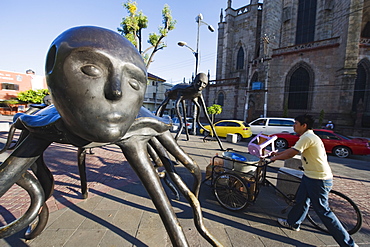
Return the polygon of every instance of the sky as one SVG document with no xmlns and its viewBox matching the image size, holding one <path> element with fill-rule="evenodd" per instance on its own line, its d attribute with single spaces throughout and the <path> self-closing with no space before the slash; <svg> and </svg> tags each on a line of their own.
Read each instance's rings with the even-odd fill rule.
<svg viewBox="0 0 370 247">
<path fill-rule="evenodd" d="M 97 26 L 116 31 L 123 17 L 129 15 L 123 5 L 126 0 L 65 0 L 61 1 L 51 0 L 36 0 L 32 1 L 20 0 L 0 0 L 0 7 L 1 11 L 0 20 L 0 70 L 24 73 L 28 69 L 34 70 L 37 75 L 44 75 L 45 58 L 50 45 L 57 36 L 67 29 L 78 26 Z M 216 69 L 217 33 L 221 10 L 227 8 L 227 0 L 189 0 L 185 1 L 175 0 L 136 0 L 138 7 L 148 18 L 149 24 L 143 33 L 144 40 L 143 45 L 143 50 L 150 45 L 146 42 L 150 32 L 158 32 L 158 27 L 162 25 L 162 10 L 165 4 L 169 4 L 173 17 L 177 22 L 175 29 L 169 33 L 165 40 L 167 47 L 157 52 L 152 63 L 147 71 L 173 84 L 182 83 L 184 78 L 188 82 L 195 70 L 195 57 L 189 48 L 177 46 L 178 41 L 184 41 L 192 48 L 196 50 L 198 27 L 195 18 L 201 13 L 205 22 L 215 28 L 215 32 L 210 32 L 205 24 L 200 26 L 199 41 L 200 64 L 198 72 L 206 72 L 210 71 L 211 79 L 215 78 Z M 249 0 L 233 0 L 232 7 L 236 9 L 249 3 Z"/>
</svg>

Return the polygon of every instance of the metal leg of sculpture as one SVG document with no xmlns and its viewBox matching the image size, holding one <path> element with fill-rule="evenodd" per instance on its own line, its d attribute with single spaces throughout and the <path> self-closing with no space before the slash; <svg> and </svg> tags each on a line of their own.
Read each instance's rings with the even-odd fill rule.
<svg viewBox="0 0 370 247">
<path fill-rule="evenodd" d="M 48 210 L 44 202 L 46 201 L 45 192 L 46 190 L 48 198 L 52 194 L 53 184 L 50 172 L 48 170 L 40 157 L 44 151 L 50 144 L 51 142 L 36 138 L 29 134 L 17 147 L 11 154 L 0 166 L 0 184 L 3 184 L 0 188 L 0 196 L 2 196 L 12 187 L 14 183 L 22 183 L 26 180 L 26 188 L 32 187 L 32 189 L 26 189 L 31 197 L 31 204 L 29 210 L 19 219 L 15 221 L 15 225 L 12 223 L 1 230 L 1 237 L 9 236 L 22 229 L 31 224 L 32 226 L 32 230 L 27 233 L 25 237 L 29 239 L 34 237 L 41 233 L 45 226 L 48 218 Z M 33 175 L 28 175 L 27 169 L 31 167 L 31 165 L 37 178 L 41 178 L 42 185 Z M 39 217 L 38 222 L 35 224 L 30 223 L 38 217 Z M 44 204 L 45 209 L 39 211 Z"/>
<path fill-rule="evenodd" d="M 156 169 L 157 167 L 157 172 L 159 175 L 159 177 L 163 179 L 165 183 L 170 189 L 175 196 L 176 198 L 176 200 L 180 200 L 180 195 L 177 189 L 176 188 L 168 178 L 166 175 L 166 171 L 162 171 L 160 172 L 158 171 L 158 167 L 163 167 L 163 164 L 161 160 L 158 155 L 150 144 L 148 144 L 148 151 L 149 155 L 155 164 Z"/>
<path fill-rule="evenodd" d="M 153 202 L 161 218 L 170 238 L 173 245 L 176 246 L 188 246 L 188 243 L 177 218 L 162 186 L 157 173 L 147 155 L 141 155 L 147 153 L 147 140 L 143 140 L 143 138 L 131 138 L 131 139 L 122 141 L 117 144 L 122 150 L 126 158 L 142 182 Z"/>
<path fill-rule="evenodd" d="M 45 196 L 45 201 L 51 197 L 54 191 L 54 179 L 52 174 L 48 168 L 45 163 L 42 154 L 31 167 L 32 171 L 35 175 L 41 184 L 43 188 Z"/>
<path fill-rule="evenodd" d="M 163 113 L 169 101 L 169 99 L 167 96 L 165 99 L 158 108 L 157 107 L 156 114 L 154 115 L 161 117 L 163 116 Z"/>
<path fill-rule="evenodd" d="M 0 184 L 2 185 L 0 188 L 0 196 L 4 195 L 6 191 L 8 191 L 11 186 L 18 181 L 22 174 L 24 174 L 31 165 L 35 163 L 38 158 L 42 155 L 45 149 L 49 146 L 51 142 L 41 139 L 35 137 L 29 134 L 22 142 L 0 166 Z"/>
<path fill-rule="evenodd" d="M 184 122 L 182 124 L 185 129 L 185 132 L 187 141 L 189 141 L 190 137 L 189 139 L 189 129 L 188 131 L 186 116 L 187 116 L 186 109 L 185 100 L 183 99 L 181 99 L 181 101 L 183 112 L 183 116 Z"/>
<path fill-rule="evenodd" d="M 179 136 L 182 133 L 183 127 L 184 129 L 182 117 L 180 113 L 180 108 L 179 106 L 181 101 L 181 97 L 177 99 L 175 103 L 175 108 L 176 114 L 178 118 L 180 124 L 176 134 L 175 139 L 178 140 Z M 185 109 L 183 106 L 183 112 L 185 113 Z M 185 115 L 186 117 L 186 114 L 184 114 Z"/>
<path fill-rule="evenodd" d="M 18 139 L 16 140 L 11 141 L 11 143 L 13 143 L 15 144 L 11 146 L 7 149 L 9 150 L 13 150 L 28 136 L 29 132 L 25 130 L 22 130 L 20 134 Z"/>
<path fill-rule="evenodd" d="M 77 156 L 79 173 L 81 181 L 81 192 L 84 199 L 86 199 L 88 196 L 87 180 L 86 171 L 86 166 L 85 162 L 86 156 L 86 149 L 84 148 L 79 147 L 78 149 Z"/>
<path fill-rule="evenodd" d="M 172 155 L 184 165 L 194 177 L 194 182 L 192 192 L 198 197 L 202 177 L 201 175 L 201 171 L 199 167 L 192 158 L 185 153 L 179 146 L 172 136 L 170 132 L 167 131 L 161 135 L 154 138 L 150 141 L 156 149 L 157 152 L 159 152 L 162 146 Z"/>
<path fill-rule="evenodd" d="M 44 203 L 41 210 L 38 214 L 36 219 L 32 222 L 29 224 L 28 228 L 25 233 L 25 236 L 24 236 L 26 240 L 30 240 L 40 235 L 45 228 L 49 218 L 49 211 L 48 207 L 46 203 Z"/>
<path fill-rule="evenodd" d="M 186 199 L 190 204 L 193 211 L 194 219 L 194 223 L 199 233 L 210 243 L 214 246 L 222 246 L 222 244 L 218 242 L 218 240 L 211 235 L 206 227 L 205 227 L 203 219 L 201 207 L 199 202 L 197 198 L 199 190 L 199 187 L 196 188 L 196 192 L 194 193 L 190 190 L 178 174 L 174 171 L 171 159 L 170 159 L 165 150 L 155 139 L 151 139 L 152 142 L 156 142 L 155 147 L 156 151 L 160 154 L 160 156 L 168 174 L 178 187 Z M 171 149 L 173 154 L 180 154 L 180 157 L 174 156 L 183 161 L 188 166 L 186 166 L 189 170 L 193 171 L 197 170 L 192 168 L 190 170 L 189 168 L 193 166 L 197 166 L 194 161 L 189 163 L 188 163 L 191 158 L 184 153 L 180 151 L 182 149 L 177 146 L 178 148 Z M 168 145 L 168 142 L 167 138 L 159 139 Z M 174 144 L 169 145 L 170 146 Z"/>
<path fill-rule="evenodd" d="M 46 202 L 52 195 L 54 190 L 54 179 L 50 171 L 47 167 L 41 155 L 40 158 L 30 167 L 35 175 L 43 188 L 45 197 L 41 212 L 39 213 L 37 218 L 30 224 L 25 234 L 25 239 L 28 240 L 32 239 L 38 236 L 45 228 L 48 221 L 49 215 L 49 211 Z"/>
<path fill-rule="evenodd" d="M 4 153 L 6 151 L 10 148 L 10 146 L 12 143 L 13 139 L 16 129 L 14 125 L 12 124 L 10 127 L 8 134 L 6 143 L 5 143 L 3 148 L 0 150 L 0 154 Z"/>
<path fill-rule="evenodd" d="M 40 209 L 44 203 L 45 199 L 43 189 L 41 185 L 37 179 L 27 171 L 21 175 L 16 183 L 21 187 L 27 191 L 30 197 L 31 201 L 30 206 L 24 215 L 20 218 L 14 221 L 7 225 L 0 228 L 0 238 L 4 238 L 10 236 L 15 233 L 23 229 L 29 225 L 38 215 Z"/>
<path fill-rule="evenodd" d="M 148 153 L 151 158 L 155 164 L 156 167 L 163 167 L 163 164 L 161 160 L 156 152 L 150 144 L 148 144 L 147 149 L 148 149 Z"/>
</svg>

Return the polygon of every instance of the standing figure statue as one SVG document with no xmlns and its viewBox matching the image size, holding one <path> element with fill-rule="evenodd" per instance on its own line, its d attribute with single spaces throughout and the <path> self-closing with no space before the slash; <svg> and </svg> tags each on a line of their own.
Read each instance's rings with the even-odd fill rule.
<svg viewBox="0 0 370 247">
<path fill-rule="evenodd" d="M 176 114 L 180 122 L 180 126 L 176 134 L 175 139 L 177 140 L 182 131 L 186 125 L 186 113 L 185 100 L 190 100 L 195 104 L 196 108 L 196 115 L 194 118 L 193 128 L 195 128 L 195 123 L 199 124 L 199 127 L 208 132 L 200 122 L 200 109 L 202 108 L 209 124 L 219 144 L 221 150 L 224 150 L 222 143 L 217 135 L 212 122 L 207 112 L 206 105 L 202 94 L 202 90 L 206 88 L 208 84 L 208 76 L 204 73 L 199 73 L 195 78 L 191 84 L 182 83 L 174 86 L 170 89 L 166 91 L 165 95 L 166 97 L 157 110 L 156 113 L 157 116 L 162 116 L 165 109 L 170 100 L 175 100 L 176 109 Z M 185 132 L 188 141 L 189 139 L 189 134 L 188 129 L 189 128 L 185 127 Z M 181 116 L 180 109 L 180 102 L 182 107 L 183 116 Z"/>
<path fill-rule="evenodd" d="M 153 163 L 163 165 L 170 177 L 192 207 L 195 225 L 200 234 L 214 246 L 222 246 L 205 228 L 200 205 L 198 199 L 201 177 L 200 169 L 193 159 L 181 149 L 169 131 L 170 124 L 146 110 L 142 105 L 147 84 L 147 74 L 145 65 L 139 53 L 131 43 L 117 33 L 103 28 L 87 26 L 71 28 L 60 35 L 53 41 L 47 55 L 46 64 L 46 77 L 53 104 L 31 115 L 25 114 L 18 117 L 13 124 L 15 128 L 22 130 L 22 139 L 11 154 L 0 166 L 0 198 L 16 183 L 29 193 L 31 200 L 29 208 L 22 217 L 0 228 L 0 239 L 9 236 L 23 229 L 37 220 L 25 237 L 30 240 L 41 233 L 47 223 L 48 211 L 45 201 L 52 195 L 54 182 L 53 177 L 43 159 L 44 152 L 52 142 L 70 144 L 82 148 L 114 144 L 119 146 L 127 160 L 142 182 L 162 219 L 173 246 L 189 246 L 187 240 L 169 200 L 163 188 Z M 171 160 L 171 155 L 188 169 L 194 178 L 193 188 L 189 189 L 172 167 L 176 161 Z M 30 167 L 35 176 L 29 173 Z"/>
</svg>

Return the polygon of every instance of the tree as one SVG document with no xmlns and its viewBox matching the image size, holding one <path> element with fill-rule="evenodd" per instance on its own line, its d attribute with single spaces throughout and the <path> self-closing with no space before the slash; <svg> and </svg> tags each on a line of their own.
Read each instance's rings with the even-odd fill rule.
<svg viewBox="0 0 370 247">
<path fill-rule="evenodd" d="M 323 127 L 322 126 L 322 124 L 324 119 L 325 113 L 325 111 L 323 109 L 320 111 L 319 120 L 319 128 Z"/>
<path fill-rule="evenodd" d="M 29 90 L 18 93 L 17 99 L 20 101 L 30 103 L 43 103 L 43 99 L 46 95 L 50 94 L 49 93 L 48 89 L 41 89 L 37 90 Z"/>
<path fill-rule="evenodd" d="M 207 112 L 210 116 L 211 114 L 212 119 L 211 119 L 212 121 L 212 125 L 214 122 L 214 116 L 222 113 L 222 107 L 220 105 L 216 104 L 213 105 L 208 107 L 207 108 Z"/>
<path fill-rule="evenodd" d="M 167 33 L 175 28 L 176 21 L 172 18 L 170 7 L 165 3 L 162 13 L 163 18 L 162 23 L 163 25 L 159 27 L 159 33 L 150 33 L 149 36 L 148 42 L 150 46 L 142 52 L 142 30 L 148 27 L 148 18 L 142 12 L 137 10 L 137 2 L 129 0 L 123 4 L 124 8 L 128 11 L 129 16 L 122 18 L 120 25 L 122 27 L 117 29 L 120 34 L 126 37 L 129 41 L 135 45 L 138 50 L 142 55 L 146 63 L 146 68 L 148 69 L 150 64 L 153 60 L 155 53 L 167 46 L 162 40 L 169 34 Z M 152 51 L 149 53 L 150 49 Z"/>
</svg>

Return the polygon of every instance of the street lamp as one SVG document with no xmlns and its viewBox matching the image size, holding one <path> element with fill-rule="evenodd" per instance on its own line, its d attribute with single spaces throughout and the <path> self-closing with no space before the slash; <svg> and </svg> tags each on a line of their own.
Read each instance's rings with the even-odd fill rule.
<svg viewBox="0 0 370 247">
<path fill-rule="evenodd" d="M 203 25 L 207 25 L 209 31 L 214 32 L 215 30 L 212 25 L 210 25 L 207 23 L 203 21 L 203 15 L 200 13 L 195 19 L 198 25 L 197 26 L 197 39 L 196 50 L 187 45 L 187 43 L 183 41 L 178 42 L 178 45 L 181 47 L 186 47 L 191 50 L 193 54 L 195 57 L 195 73 L 194 77 L 196 77 L 198 73 L 199 61 L 199 48 L 200 26 Z M 196 135 L 196 129 L 197 109 L 195 105 L 194 104 L 193 117 L 192 134 Z"/>
<path fill-rule="evenodd" d="M 186 42 L 182 41 L 179 41 L 178 44 L 181 47 L 187 47 L 190 51 L 191 49 L 191 51 L 195 57 L 196 62 L 195 63 L 195 75 L 193 76 L 196 76 L 198 69 L 198 63 L 199 59 L 198 61 L 199 56 L 198 58 L 199 53 L 189 46 L 188 46 Z"/>
<path fill-rule="evenodd" d="M 197 41 L 196 50 L 187 45 L 187 43 L 183 41 L 178 42 L 178 45 L 182 47 L 186 47 L 191 50 L 196 59 L 195 68 L 195 75 L 193 76 L 196 76 L 198 72 L 199 62 L 199 40 L 200 34 L 199 36 L 200 30 L 200 26 L 203 25 L 207 25 L 209 30 L 212 32 L 216 31 L 215 30 L 212 25 L 210 25 L 203 21 L 203 17 L 201 13 L 195 18 L 195 19 L 198 24 L 197 29 Z"/>
</svg>

